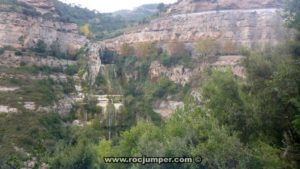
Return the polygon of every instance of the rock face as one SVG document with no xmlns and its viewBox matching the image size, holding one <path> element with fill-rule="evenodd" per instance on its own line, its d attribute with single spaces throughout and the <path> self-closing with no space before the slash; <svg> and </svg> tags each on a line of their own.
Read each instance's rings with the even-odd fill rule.
<svg viewBox="0 0 300 169">
<path fill-rule="evenodd" d="M 1 52 L 0 57 L 0 66 L 4 68 L 11 68 L 15 71 L 14 67 L 25 66 L 31 66 L 59 68 L 65 68 L 69 65 L 74 65 L 78 62 L 74 61 L 56 58 L 49 56 L 41 56 L 33 50 L 27 50 L 37 46 L 39 40 L 42 40 L 47 46 L 48 50 L 52 49 L 51 45 L 55 47 L 53 49 L 62 52 L 76 51 L 76 49 L 81 48 L 90 43 L 88 39 L 84 36 L 79 34 L 78 27 L 76 24 L 57 21 L 59 19 L 54 7 L 52 0 L 17 0 L 23 4 L 21 9 L 27 9 L 32 12 L 33 7 L 39 14 L 20 13 L 16 10 L 6 10 L 10 8 L 4 6 L 0 13 L 0 48 L 5 48 L 5 52 Z M 15 113 L 24 111 L 43 112 L 57 112 L 62 115 L 68 114 L 71 110 L 75 100 L 73 97 L 74 93 L 64 94 L 60 93 L 58 97 L 60 99 L 57 103 L 43 105 L 43 106 L 31 101 L 30 98 L 18 103 L 20 105 L 11 107 L 7 105 L 0 105 L 0 113 Z M 9 73 L 4 72 L 0 72 L 0 78 L 28 79 L 33 82 L 37 80 L 48 79 L 52 79 L 58 82 L 69 82 L 66 74 L 52 72 L 49 74 L 38 73 L 39 75 L 13 72 Z M 23 91 L 23 87 L 1 86 L 0 88 L 0 92 L 6 92 Z M 22 54 L 15 54 L 18 52 Z"/>
<path fill-rule="evenodd" d="M 212 67 L 223 70 L 228 68 L 232 70 L 233 74 L 239 77 L 244 78 L 245 78 L 245 71 L 244 67 L 241 66 L 240 62 L 246 57 L 237 55 L 238 56 L 220 56 L 217 61 L 211 64 Z"/>
<path fill-rule="evenodd" d="M 10 51 L 6 51 L 4 54 L 0 55 L 0 65 L 12 67 L 18 67 L 22 64 L 29 66 L 35 65 L 36 66 L 40 66 L 59 67 L 65 67 L 69 65 L 75 65 L 76 63 L 76 61 L 67 60 L 54 58 L 50 56 L 46 57 L 48 58 L 43 58 L 36 56 L 16 56 L 14 52 Z"/>
<path fill-rule="evenodd" d="M 13 108 L 8 106 L 0 105 L 0 114 L 5 113 L 16 113 L 19 111 L 15 108 Z"/>
<path fill-rule="evenodd" d="M 179 84 L 183 85 L 183 86 L 187 84 L 190 80 L 192 76 L 192 73 L 190 69 L 186 68 L 185 69 L 182 65 L 178 65 L 169 69 L 168 69 L 158 62 L 156 61 L 150 65 L 149 74 L 149 76 L 150 80 L 154 81 L 158 79 L 161 75 L 165 75 L 166 76 L 172 81 Z"/>
<path fill-rule="evenodd" d="M 76 24 L 67 23 L 51 21 L 52 20 L 46 20 L 40 17 L 32 17 L 17 13 L 11 12 L 0 12 L 0 47 L 9 46 L 16 48 L 29 48 L 35 46 L 35 45 L 39 39 L 44 41 L 49 47 L 53 44 L 59 44 L 62 50 L 66 50 L 71 45 L 78 48 L 83 46 L 88 40 L 83 36 L 79 35 L 78 28 Z"/>
<path fill-rule="evenodd" d="M 217 11 L 211 7 L 205 4 L 216 4 L 205 1 L 198 1 L 196 2 L 189 0 L 187 1 L 183 1 L 173 7 L 173 8 L 180 9 L 178 13 L 171 12 L 167 15 L 152 21 L 148 24 L 131 30 L 127 32 L 123 35 L 116 38 L 104 41 L 107 47 L 118 50 L 119 51 L 121 46 L 125 43 L 132 44 L 136 44 L 142 42 L 157 42 L 161 46 L 172 41 L 182 42 L 190 46 L 194 46 L 195 42 L 209 38 L 214 40 L 219 44 L 224 46 L 225 43 L 232 43 L 235 48 L 239 48 L 240 46 L 251 47 L 270 45 L 274 45 L 288 36 L 288 31 L 284 28 L 280 10 L 280 6 L 278 1 L 270 0 L 266 0 L 260 1 L 256 0 L 252 1 L 248 0 L 244 1 L 232 0 L 223 0 L 218 3 L 225 8 Z M 194 9 L 184 9 L 187 6 Z M 185 5 L 186 2 L 190 5 Z"/>
<path fill-rule="evenodd" d="M 154 111 L 162 116 L 162 118 L 166 119 L 170 117 L 176 110 L 177 109 L 183 108 L 184 107 L 184 103 L 183 102 L 173 101 L 163 101 L 159 103 L 158 102 L 155 109 L 154 110 Z"/>
<path fill-rule="evenodd" d="M 181 65 L 177 65 L 173 67 L 169 68 L 164 67 L 162 64 L 157 61 L 152 62 L 149 69 L 149 72 L 148 72 L 150 80 L 154 81 L 156 80 L 161 76 L 165 76 L 175 83 L 179 84 L 183 86 L 191 82 L 192 78 L 202 73 L 204 69 L 209 67 L 223 71 L 229 69 L 238 77 L 243 78 L 245 77 L 245 71 L 243 67 L 241 65 L 241 61 L 246 57 L 242 56 L 236 55 L 234 56 L 222 56 L 218 57 L 215 61 L 211 62 L 204 63 L 200 63 L 197 67 L 193 69 L 187 68 Z"/>
<path fill-rule="evenodd" d="M 264 8 L 278 8 L 282 7 L 283 1 L 281 0 L 180 0 L 177 4 L 173 5 L 169 8 L 168 13 L 189 13 L 206 11 L 210 10 L 239 9 L 243 9 Z"/>
<path fill-rule="evenodd" d="M 18 0 L 19 2 L 23 2 L 30 6 L 34 7 L 36 10 L 42 14 L 48 13 L 55 14 L 56 14 L 54 5 L 52 0 Z"/>
<path fill-rule="evenodd" d="M 103 47 L 103 44 L 101 43 L 91 43 L 88 47 L 88 53 L 87 57 L 89 65 L 89 68 L 87 74 L 85 76 L 86 78 L 84 79 L 91 80 L 89 81 L 93 84 L 94 83 L 97 76 L 100 71 L 101 65 L 102 65 L 101 60 L 99 56 L 100 52 Z"/>
<path fill-rule="evenodd" d="M 19 89 L 19 87 L 6 87 L 0 86 L 0 92 L 8 92 L 15 91 Z"/>
</svg>

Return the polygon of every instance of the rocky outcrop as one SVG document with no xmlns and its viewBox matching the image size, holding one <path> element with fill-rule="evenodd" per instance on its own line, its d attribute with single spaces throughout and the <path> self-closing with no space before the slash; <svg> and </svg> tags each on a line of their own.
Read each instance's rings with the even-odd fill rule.
<svg viewBox="0 0 300 169">
<path fill-rule="evenodd" d="M 235 9 L 243 9 L 264 8 L 279 8 L 283 6 L 283 0 L 232 0 L 180 0 L 179 2 L 174 5 L 173 5 L 168 9 L 168 13 L 188 13 L 201 12 L 210 10 L 214 10 Z"/>
<path fill-rule="evenodd" d="M 241 65 L 241 61 L 246 57 L 242 56 L 236 55 L 238 56 L 220 56 L 217 61 L 211 64 L 211 66 L 220 70 L 224 70 L 228 69 L 228 68 L 232 70 L 233 74 L 239 77 L 244 78 L 245 78 L 246 72 L 245 73 L 245 68 Z"/>
<path fill-rule="evenodd" d="M 243 67 L 241 65 L 241 61 L 246 57 L 242 56 L 236 55 L 234 56 L 221 56 L 216 59 L 216 61 L 199 63 L 194 69 L 187 68 L 181 65 L 177 65 L 173 67 L 169 68 L 167 68 L 157 61 L 152 62 L 149 69 L 149 72 L 148 72 L 150 80 L 155 81 L 161 76 L 165 76 L 175 83 L 179 84 L 183 86 L 191 82 L 192 78 L 197 76 L 202 73 L 204 69 L 211 67 L 222 71 L 230 69 L 234 75 L 241 78 L 245 78 L 245 71 Z"/>
<path fill-rule="evenodd" d="M 26 102 L 24 103 L 24 107 L 25 109 L 37 112 L 51 113 L 56 112 L 63 116 L 68 115 L 73 107 L 74 103 L 75 103 L 73 98 L 68 96 L 65 96 L 65 97 L 61 99 L 56 103 L 52 104 L 54 105 L 46 106 L 39 106 L 37 105 L 33 102 Z"/>
<path fill-rule="evenodd" d="M 121 95 L 96 95 L 92 97 L 95 97 L 97 99 L 98 103 L 97 105 L 101 107 L 102 109 L 103 114 L 104 112 L 104 116 L 106 119 L 107 115 L 107 107 L 109 103 L 112 103 L 116 111 L 119 111 L 120 109 L 123 105 L 122 100 L 123 100 L 123 96 Z"/>
<path fill-rule="evenodd" d="M 102 65 L 102 64 L 99 54 L 100 56 L 101 49 L 103 49 L 103 44 L 101 43 L 90 43 L 88 47 L 88 52 L 87 56 L 88 62 L 88 71 L 85 75 L 85 79 L 90 80 L 91 84 L 93 84 L 94 83 L 97 76 L 100 71 L 100 69 Z"/>
<path fill-rule="evenodd" d="M 10 79 L 14 78 L 15 79 L 25 79 L 36 80 L 51 79 L 58 82 L 68 82 L 67 75 L 66 75 L 62 73 L 54 73 L 50 75 L 39 73 L 41 74 L 35 75 L 28 75 L 7 73 L 0 73 L 0 80 L 2 79 L 6 79 L 10 78 Z M 10 91 L 16 88 L 18 87 L 10 87 Z M 6 86 L 5 88 L 7 88 Z"/>
<path fill-rule="evenodd" d="M 210 11 L 197 13 L 179 14 L 168 16 L 154 20 L 149 24 L 132 30 L 119 37 L 104 41 L 107 47 L 120 51 L 121 46 L 125 43 L 130 44 L 137 44 L 141 42 L 154 42 L 159 43 L 161 47 L 172 41 L 182 42 L 189 46 L 194 47 L 196 42 L 207 39 L 213 39 L 219 46 L 223 46 L 227 43 L 232 43 L 233 48 L 237 49 L 242 46 L 251 48 L 254 47 L 268 45 L 274 45 L 288 37 L 288 31 L 284 28 L 280 10 L 271 8 L 267 9 L 252 9 L 215 11 Z"/>
<path fill-rule="evenodd" d="M 36 10 L 42 14 L 50 13 L 55 15 L 56 13 L 54 5 L 52 0 L 18 0 L 18 2 L 22 2 L 30 6 L 35 8 Z"/>
<path fill-rule="evenodd" d="M 79 48 L 85 45 L 89 41 L 83 36 L 79 35 L 77 25 L 69 23 L 58 22 L 50 20 L 46 20 L 41 17 L 33 17 L 22 14 L 11 12 L 0 12 L 0 47 L 9 46 L 16 48 L 29 48 L 34 47 L 39 40 L 43 40 L 49 48 L 53 44 L 59 45 L 61 49 L 66 51 L 69 46 Z"/>
<path fill-rule="evenodd" d="M 233 50 L 237 50 L 241 47 L 255 48 L 259 47 L 263 47 L 267 45 L 275 45 L 287 38 L 290 37 L 290 33 L 284 26 L 284 22 L 282 16 L 283 0 L 216 0 L 182 0 L 168 8 L 168 12 L 157 19 L 152 20 L 149 24 L 143 25 L 129 30 L 122 35 L 118 37 L 104 41 L 107 47 L 120 52 L 120 50 L 123 44 L 130 44 L 135 47 L 141 42 L 154 42 L 164 49 L 168 50 L 168 43 L 173 42 L 179 42 L 185 44 L 187 48 L 193 50 L 197 42 L 208 39 L 212 39 L 222 54 L 227 54 L 220 49 L 226 48 L 226 44 L 231 44 Z"/>
<path fill-rule="evenodd" d="M 31 65 L 40 66 L 59 67 L 64 67 L 69 65 L 73 65 L 76 64 L 76 61 L 66 60 L 62 59 L 58 59 L 50 56 L 43 58 L 42 58 L 39 56 L 31 56 L 27 55 L 21 56 L 16 56 L 14 51 L 7 51 L 2 55 L 0 55 L 0 65 L 12 67 L 18 67 L 21 65 L 33 66 Z"/>
<path fill-rule="evenodd" d="M 170 117 L 176 110 L 177 109 L 183 108 L 184 107 L 184 103 L 183 102 L 173 101 L 164 101 L 157 103 L 157 104 L 154 109 L 155 112 L 161 115 L 163 119 L 166 119 Z"/>
<path fill-rule="evenodd" d="M 24 102 L 24 107 L 25 109 L 33 111 L 36 110 L 36 104 L 33 102 Z"/>
<path fill-rule="evenodd" d="M 19 89 L 19 87 L 8 87 L 0 86 L 0 92 L 10 92 L 15 91 Z"/>
<path fill-rule="evenodd" d="M 21 66 L 32 66 L 57 68 L 65 68 L 70 65 L 76 65 L 77 61 L 62 59 L 46 55 L 52 51 L 65 53 L 75 55 L 77 49 L 81 48 L 86 51 L 83 65 L 80 70 L 87 72 L 83 78 L 75 77 L 77 84 L 81 84 L 82 80 L 86 80 L 91 84 L 93 84 L 101 68 L 101 61 L 99 55 L 102 47 L 102 43 L 91 42 L 84 36 L 79 33 L 77 25 L 73 23 L 59 22 L 60 19 L 54 7 L 52 0 L 17 0 L 17 4 L 11 3 L 2 3 L 0 14 L 0 48 L 6 49 L 0 53 L 0 66 L 8 70 L 17 70 Z M 14 113 L 27 111 L 34 112 L 57 112 L 62 115 L 68 115 L 76 101 L 84 97 L 83 90 L 77 93 L 63 94 L 57 94 L 60 100 L 52 104 L 40 105 L 36 102 L 32 102 L 30 99 L 22 100 L 15 108 L 4 105 L 0 105 L 0 113 Z M 33 80 L 52 79 L 61 82 L 68 82 L 71 77 L 61 73 L 50 72 L 50 74 L 36 73 L 24 73 L 16 71 L 9 71 L 5 72 L 0 72 L 0 78 L 9 79 L 28 79 Z M 22 86 L 18 87 L 6 86 L 0 86 L 0 92 L 22 92 Z M 37 53 L 38 47 L 43 41 L 47 47 L 46 52 Z M 116 103 L 116 109 L 118 109 L 123 105 L 120 103 Z M 21 10 L 16 10 L 11 7 L 17 7 Z M 11 96 L 12 98 L 17 96 Z"/>
<path fill-rule="evenodd" d="M 19 111 L 15 108 L 13 108 L 8 106 L 0 105 L 0 114 L 5 113 L 16 113 Z"/>
<path fill-rule="evenodd" d="M 151 63 L 149 71 L 149 76 L 150 80 L 154 81 L 158 79 L 161 75 L 165 75 L 166 76 L 172 81 L 179 84 L 183 85 L 183 86 L 187 84 L 190 80 L 192 76 L 192 72 L 190 69 L 186 68 L 185 69 L 182 65 L 178 65 L 174 67 L 168 69 L 158 62 L 156 61 Z"/>
</svg>

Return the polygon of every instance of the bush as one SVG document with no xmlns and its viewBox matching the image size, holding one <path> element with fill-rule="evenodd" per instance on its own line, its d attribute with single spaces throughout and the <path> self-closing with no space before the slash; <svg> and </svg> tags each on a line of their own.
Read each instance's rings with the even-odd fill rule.
<svg viewBox="0 0 300 169">
<path fill-rule="evenodd" d="M 22 8 L 22 13 L 29 16 L 35 17 L 41 15 L 41 14 L 34 9 L 32 9 L 24 8 L 23 10 Z"/>
<path fill-rule="evenodd" d="M 199 57 L 201 60 L 206 59 L 208 58 L 206 57 L 212 56 L 216 54 L 216 47 L 215 49 L 216 44 L 215 40 L 211 38 L 206 38 L 208 39 L 202 39 L 198 40 L 198 41 L 195 45 L 195 47 L 200 56 Z"/>
<path fill-rule="evenodd" d="M 4 54 L 5 50 L 4 48 L 0 48 L 0 55 Z"/>
<path fill-rule="evenodd" d="M 95 83 L 97 86 L 106 85 L 107 81 L 106 81 L 105 77 L 101 76 L 103 75 L 98 75 L 96 79 Z"/>
<path fill-rule="evenodd" d="M 136 52 L 136 56 L 140 58 L 148 58 L 152 56 L 157 56 L 159 52 L 160 51 L 156 48 L 154 43 L 148 42 L 142 42 L 140 43 L 139 43 L 137 48 L 135 52 Z"/>
<path fill-rule="evenodd" d="M 100 51 L 100 57 L 103 64 L 113 64 L 115 61 L 117 56 L 116 52 L 110 50 L 106 48 L 105 47 L 104 51 Z"/>
<path fill-rule="evenodd" d="M 64 72 L 66 72 L 64 73 L 70 76 L 72 76 L 78 73 L 79 68 L 78 65 L 68 65 Z"/>
<path fill-rule="evenodd" d="M 129 44 L 126 43 L 122 45 L 121 48 L 121 56 L 133 56 L 135 52 L 135 51 L 134 47 Z"/>
<path fill-rule="evenodd" d="M 66 82 L 61 83 L 61 85 L 63 88 L 63 90 L 64 94 L 68 94 L 72 93 L 76 91 L 75 86 L 75 82 L 74 82 L 73 78 L 68 78 L 68 81 Z"/>
<path fill-rule="evenodd" d="M 22 56 L 24 54 L 20 51 L 18 49 L 15 53 L 16 56 Z"/>
<path fill-rule="evenodd" d="M 47 49 L 47 44 L 42 40 L 38 40 L 38 41 L 35 48 L 34 49 L 35 52 L 40 53 L 45 53 Z"/>
</svg>

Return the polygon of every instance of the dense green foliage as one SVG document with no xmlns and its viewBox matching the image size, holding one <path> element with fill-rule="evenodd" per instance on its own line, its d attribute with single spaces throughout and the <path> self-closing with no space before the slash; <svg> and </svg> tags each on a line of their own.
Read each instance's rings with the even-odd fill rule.
<svg viewBox="0 0 300 169">
<path fill-rule="evenodd" d="M 0 115 L 0 127 L 1 135 L 0 139 L 1 147 L 0 160 L 0 164 L 1 168 L 7 169 L 14 168 L 19 168 L 23 166 L 23 162 L 31 159 L 34 157 L 38 157 L 37 162 L 39 163 L 45 160 L 43 156 L 54 151 L 53 146 L 56 145 L 58 140 L 63 139 L 68 136 L 67 129 L 63 125 L 63 123 L 58 114 L 45 114 L 27 113 L 23 113 L 12 116 L 6 115 Z M 30 155 L 27 155 L 27 151 L 31 153 Z"/>
<path fill-rule="evenodd" d="M 121 135 L 119 143 L 115 146 L 112 146 L 112 143 L 104 140 L 100 142 L 98 149 L 99 165 L 103 168 L 129 168 L 134 166 L 137 168 L 212 168 L 220 168 L 224 169 L 228 168 L 282 168 L 285 164 L 280 161 L 279 155 L 277 150 L 265 144 L 260 142 L 252 149 L 245 146 L 240 142 L 237 136 L 225 128 L 220 126 L 215 118 L 190 104 L 186 104 L 185 109 L 179 110 L 161 127 L 157 127 L 151 123 L 141 122 L 130 130 L 125 132 Z M 180 157 L 203 156 L 204 160 L 202 166 L 198 164 L 165 164 L 161 165 L 155 164 L 142 165 L 126 164 L 107 164 L 103 163 L 103 157 L 108 157 L 113 156 L 118 157 L 129 156 L 138 157 L 143 155 L 150 157 L 156 156 L 175 157 Z M 265 153 L 264 150 L 270 150 Z M 266 156 L 269 158 L 261 158 Z"/>
</svg>

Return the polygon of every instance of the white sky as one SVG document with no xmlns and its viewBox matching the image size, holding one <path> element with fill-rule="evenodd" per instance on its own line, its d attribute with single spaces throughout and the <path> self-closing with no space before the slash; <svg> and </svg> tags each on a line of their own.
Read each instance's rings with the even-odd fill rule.
<svg viewBox="0 0 300 169">
<path fill-rule="evenodd" d="M 83 7 L 86 7 L 92 10 L 94 10 L 94 9 L 100 12 L 111 12 L 123 9 L 132 9 L 139 6 L 144 4 L 155 3 L 160 3 L 162 2 L 166 4 L 169 3 L 174 3 L 178 0 L 59 0 L 66 3 L 70 3 L 79 4 Z"/>
</svg>

